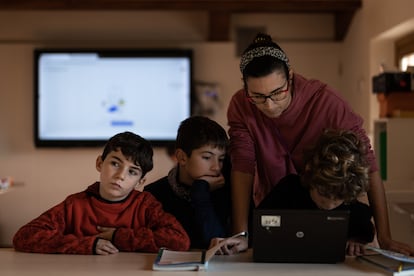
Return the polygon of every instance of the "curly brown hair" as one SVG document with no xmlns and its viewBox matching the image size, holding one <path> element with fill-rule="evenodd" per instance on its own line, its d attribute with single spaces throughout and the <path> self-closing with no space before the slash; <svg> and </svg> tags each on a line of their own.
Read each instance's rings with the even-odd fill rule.
<svg viewBox="0 0 414 276">
<path fill-rule="evenodd" d="M 366 157 L 366 145 L 362 143 L 354 132 L 347 130 L 335 130 L 329 129 L 324 131 L 317 143 L 311 150 L 305 153 L 305 169 L 302 175 L 302 184 L 309 189 L 316 189 L 320 195 L 328 198 L 344 200 L 346 202 L 352 201 L 369 190 L 369 166 Z"/>
</svg>

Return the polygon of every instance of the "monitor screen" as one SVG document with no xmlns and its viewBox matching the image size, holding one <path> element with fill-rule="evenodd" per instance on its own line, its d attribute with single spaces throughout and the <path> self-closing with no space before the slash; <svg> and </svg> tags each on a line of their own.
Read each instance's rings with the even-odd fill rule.
<svg viewBox="0 0 414 276">
<path fill-rule="evenodd" d="M 180 122 L 191 115 L 192 97 L 192 51 L 187 49 L 125 50 L 73 50 L 51 49 L 35 49 L 34 54 L 35 73 L 34 122 L 35 147 L 83 147 L 102 146 L 111 136 L 124 131 L 131 131 L 151 141 L 154 146 L 162 146 L 175 140 L 178 127 Z"/>
</svg>

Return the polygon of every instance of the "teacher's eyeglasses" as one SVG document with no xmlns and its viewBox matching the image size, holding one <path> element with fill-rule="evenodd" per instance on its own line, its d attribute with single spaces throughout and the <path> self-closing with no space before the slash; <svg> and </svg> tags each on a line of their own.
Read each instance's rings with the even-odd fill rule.
<svg viewBox="0 0 414 276">
<path fill-rule="evenodd" d="M 249 101 L 254 104 L 264 104 L 268 98 L 272 100 L 273 102 L 282 101 L 286 99 L 288 95 L 289 87 L 290 80 L 288 80 L 286 81 L 287 85 L 286 89 L 282 90 L 276 90 L 272 92 L 268 95 L 249 95 L 247 91 L 246 90 L 246 95 Z"/>
</svg>

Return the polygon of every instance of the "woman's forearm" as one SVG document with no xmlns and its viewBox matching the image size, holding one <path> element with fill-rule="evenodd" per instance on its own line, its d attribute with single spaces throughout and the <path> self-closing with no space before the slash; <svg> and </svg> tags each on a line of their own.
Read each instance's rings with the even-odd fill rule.
<svg viewBox="0 0 414 276">
<path fill-rule="evenodd" d="M 236 171 L 233 171 L 231 177 L 232 190 L 233 228 L 233 232 L 236 233 L 248 230 L 248 220 L 250 204 L 253 182 L 254 178 L 253 175 Z"/>
</svg>

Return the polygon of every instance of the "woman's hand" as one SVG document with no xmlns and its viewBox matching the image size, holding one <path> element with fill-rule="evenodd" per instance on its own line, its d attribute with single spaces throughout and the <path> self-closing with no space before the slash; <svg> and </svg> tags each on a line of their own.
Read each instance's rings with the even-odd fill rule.
<svg viewBox="0 0 414 276">
<path fill-rule="evenodd" d="M 406 255 L 410 256 L 414 256 L 414 251 L 412 247 L 407 244 L 396 241 L 390 238 L 386 239 L 380 239 L 378 236 L 378 241 L 381 248 L 384 249 L 400 253 Z"/>
</svg>

